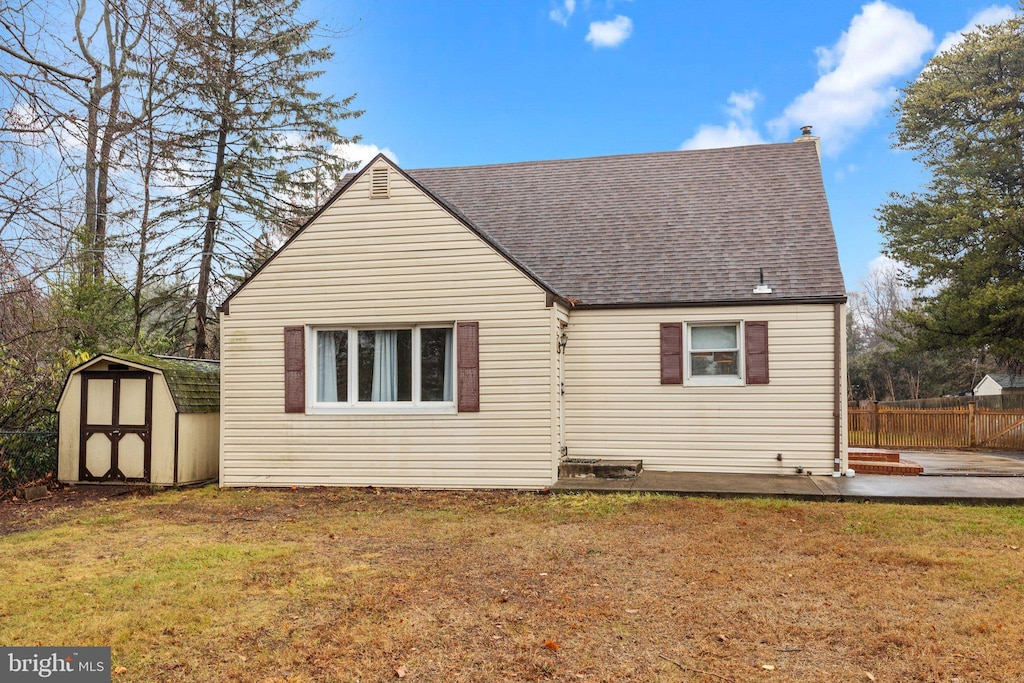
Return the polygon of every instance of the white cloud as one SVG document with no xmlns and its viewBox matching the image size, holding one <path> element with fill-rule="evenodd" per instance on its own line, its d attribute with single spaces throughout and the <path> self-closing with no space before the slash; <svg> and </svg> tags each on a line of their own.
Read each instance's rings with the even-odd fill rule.
<svg viewBox="0 0 1024 683">
<path fill-rule="evenodd" d="M 897 96 L 892 81 L 918 68 L 924 54 L 933 46 L 933 33 L 909 12 L 894 7 L 880 0 L 863 6 L 834 47 L 817 49 L 820 76 L 812 89 L 798 96 L 779 117 L 769 122 L 769 129 L 780 139 L 800 125 L 814 125 L 816 134 L 821 135 L 823 153 L 834 155 L 843 149 L 863 127 L 867 126 L 878 113 L 887 109 Z"/>
<path fill-rule="evenodd" d="M 902 263 L 886 255 L 879 255 L 868 263 L 867 270 L 872 273 L 877 272 L 902 271 L 905 267 Z"/>
<path fill-rule="evenodd" d="M 683 143 L 680 148 L 684 150 L 695 149 L 703 149 L 761 144 L 765 142 L 752 123 L 752 114 L 761 98 L 758 91 L 732 92 L 727 100 L 728 105 L 724 110 L 731 120 L 725 125 L 701 125 L 694 136 Z"/>
<path fill-rule="evenodd" d="M 609 47 L 617 47 L 632 35 L 633 25 L 631 18 L 618 14 L 614 19 L 602 22 L 592 22 L 589 27 L 589 31 L 585 39 L 596 48 Z"/>
<path fill-rule="evenodd" d="M 727 114 L 732 118 L 749 125 L 750 121 L 750 116 L 760 100 L 761 96 L 757 91 L 749 90 L 748 91 L 736 92 L 731 93 L 727 100 L 728 106 L 726 110 Z"/>
<path fill-rule="evenodd" d="M 331 153 L 347 161 L 356 162 L 360 169 L 379 154 L 382 153 L 396 164 L 398 164 L 398 158 L 390 148 L 379 148 L 376 144 L 358 143 L 349 143 L 341 145 L 336 145 L 332 146 Z"/>
<path fill-rule="evenodd" d="M 835 179 L 840 182 L 844 181 L 847 177 L 856 173 L 860 170 L 860 166 L 853 164 L 847 164 L 835 171 Z"/>
<path fill-rule="evenodd" d="M 681 145 L 680 149 L 685 150 L 742 146 L 765 143 L 759 133 L 754 129 L 741 126 L 734 121 L 730 121 L 726 126 L 709 125 L 701 125 L 696 134 Z"/>
<path fill-rule="evenodd" d="M 958 31 L 947 33 L 936 50 L 936 54 L 943 52 L 963 41 L 966 34 L 975 31 L 977 27 L 998 24 L 1014 16 L 1014 10 L 1008 6 L 993 5 L 978 12 L 969 20 L 965 26 Z"/>
<path fill-rule="evenodd" d="M 549 16 L 551 20 L 564 26 L 566 26 L 570 18 L 574 13 L 576 5 L 576 0 L 564 0 L 563 4 L 550 11 Z"/>
</svg>

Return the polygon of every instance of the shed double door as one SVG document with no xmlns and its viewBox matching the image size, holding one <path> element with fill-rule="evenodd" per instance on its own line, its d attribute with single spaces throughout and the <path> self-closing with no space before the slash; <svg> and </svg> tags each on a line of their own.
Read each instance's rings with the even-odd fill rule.
<svg viewBox="0 0 1024 683">
<path fill-rule="evenodd" d="M 153 374 L 142 371 L 119 371 L 89 372 L 81 372 L 82 390 L 80 441 L 79 479 L 83 481 L 105 481 L 150 482 L 151 452 Z"/>
</svg>

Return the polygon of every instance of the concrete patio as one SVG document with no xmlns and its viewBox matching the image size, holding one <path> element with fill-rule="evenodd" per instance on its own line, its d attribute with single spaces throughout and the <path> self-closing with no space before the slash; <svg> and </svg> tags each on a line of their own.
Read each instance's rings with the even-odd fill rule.
<svg viewBox="0 0 1024 683">
<path fill-rule="evenodd" d="M 947 503 L 1024 505 L 1024 476 L 928 476 L 908 477 L 876 475 L 860 475 L 855 477 L 657 472 L 646 470 L 633 479 L 569 478 L 560 479 L 550 490 L 560 492 L 643 492 L 720 497 L 773 497 L 812 500 L 933 504 Z"/>
<path fill-rule="evenodd" d="M 916 462 L 925 468 L 922 476 L 995 477 L 1024 477 L 1024 456 L 1019 453 L 1008 453 L 981 451 L 949 450 L 932 450 L 926 451 L 900 450 L 902 458 Z"/>
</svg>

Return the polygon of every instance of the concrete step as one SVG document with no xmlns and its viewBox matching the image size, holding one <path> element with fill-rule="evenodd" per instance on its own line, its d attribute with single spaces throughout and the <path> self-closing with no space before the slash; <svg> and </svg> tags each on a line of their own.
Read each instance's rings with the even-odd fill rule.
<svg viewBox="0 0 1024 683">
<path fill-rule="evenodd" d="M 610 479 L 634 479 L 642 470 L 642 460 L 615 460 L 592 458 L 564 458 L 559 463 L 558 473 L 560 478 L 583 478 L 588 477 Z"/>
<path fill-rule="evenodd" d="M 850 449 L 848 453 L 848 457 L 851 461 L 856 460 L 860 462 L 900 462 L 900 456 L 899 452 L 876 449 Z"/>
<path fill-rule="evenodd" d="M 914 462 L 905 460 L 901 462 L 875 461 L 868 461 L 854 460 L 851 452 L 851 457 L 848 463 L 848 467 L 854 470 L 856 474 L 871 474 L 916 476 L 922 474 L 924 470 L 922 466 Z"/>
</svg>

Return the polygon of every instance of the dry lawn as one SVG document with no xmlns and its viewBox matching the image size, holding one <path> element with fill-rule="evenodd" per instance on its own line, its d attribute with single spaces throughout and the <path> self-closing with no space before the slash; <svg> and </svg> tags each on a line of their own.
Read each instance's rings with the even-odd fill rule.
<svg viewBox="0 0 1024 683">
<path fill-rule="evenodd" d="M 367 681 L 404 679 L 436 681 L 1024 681 L 1024 508 L 911 506 L 693 499 L 630 495 L 569 495 L 331 490 L 227 490 L 205 489 L 100 499 L 0 525 L 0 645 L 112 645 L 118 681 Z"/>
</svg>

